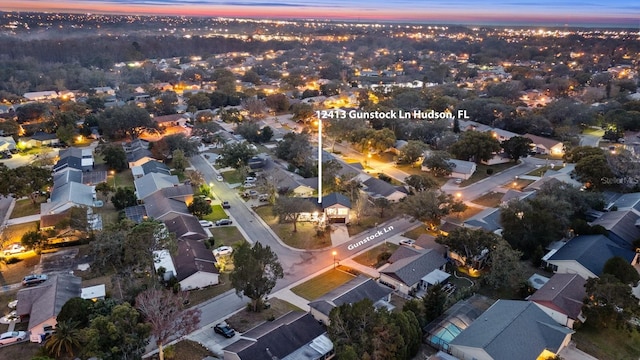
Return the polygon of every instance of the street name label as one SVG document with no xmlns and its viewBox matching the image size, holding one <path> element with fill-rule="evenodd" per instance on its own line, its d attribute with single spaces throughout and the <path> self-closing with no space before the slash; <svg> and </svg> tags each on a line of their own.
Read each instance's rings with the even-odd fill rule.
<svg viewBox="0 0 640 360">
<path fill-rule="evenodd" d="M 376 231 L 376 233 L 372 235 L 370 235 L 363 239 L 357 242 L 348 245 L 347 249 L 349 250 L 353 250 L 360 246 L 378 238 L 389 232 L 393 230 L 394 228 L 393 226 L 389 226 L 387 227 L 386 227 L 381 230 Z"/>
</svg>

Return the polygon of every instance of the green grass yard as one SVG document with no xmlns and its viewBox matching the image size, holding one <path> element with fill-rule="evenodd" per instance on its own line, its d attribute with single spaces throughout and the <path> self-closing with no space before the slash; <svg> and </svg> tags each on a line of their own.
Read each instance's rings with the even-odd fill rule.
<svg viewBox="0 0 640 360">
<path fill-rule="evenodd" d="M 492 165 L 491 166 L 482 164 L 478 164 L 475 173 L 468 179 L 463 181 L 460 185 L 461 187 L 465 187 L 488 177 L 496 174 L 517 165 L 517 163 L 513 162 L 509 162 L 507 163 Z M 487 170 L 493 169 L 493 173 L 491 175 L 487 174 Z"/>
<path fill-rule="evenodd" d="M 501 200 L 504 195 L 503 193 L 495 192 L 489 192 L 474 200 L 471 201 L 474 203 L 482 206 L 489 207 L 496 207 L 500 205 Z"/>
<path fill-rule="evenodd" d="M 265 205 L 253 209 L 272 229 L 278 236 L 283 241 L 290 246 L 301 249 L 319 249 L 331 246 L 330 234 L 327 231 L 318 237 L 316 224 L 312 222 L 297 222 L 297 232 L 293 232 L 293 223 L 279 223 L 277 217 L 273 214 L 271 205 Z"/>
<path fill-rule="evenodd" d="M 391 254 L 400 246 L 392 243 L 384 243 L 371 249 L 353 258 L 353 260 L 363 265 L 375 268 L 379 267 L 386 263 L 386 260 L 382 261 L 378 261 L 378 256 L 383 253 L 387 252 Z"/>
<path fill-rule="evenodd" d="M 225 219 L 229 217 L 222 207 L 221 205 L 213 205 L 212 208 L 212 212 L 209 214 L 203 217 L 204 220 L 207 220 L 215 222 L 217 220 L 221 219 Z"/>
<path fill-rule="evenodd" d="M 292 292 L 310 301 L 312 301 L 318 298 L 354 278 L 354 276 L 339 270 L 332 269 L 309 280 L 291 289 Z"/>
<path fill-rule="evenodd" d="M 43 196 L 39 196 L 34 205 L 30 199 L 23 199 L 15 201 L 15 205 L 10 217 L 11 218 L 18 218 L 26 216 L 35 215 L 40 213 L 40 204 L 46 201 L 46 198 Z"/>
<path fill-rule="evenodd" d="M 640 334 L 637 330 L 629 331 L 623 329 L 609 328 L 594 328 L 588 325 L 580 328 L 572 337 L 579 349 L 601 360 L 637 360 L 640 356 Z"/>
<path fill-rule="evenodd" d="M 235 226 L 225 226 L 221 227 L 214 227 L 209 229 L 216 243 L 215 242 L 216 247 L 223 245 L 231 246 L 238 245 L 243 242 L 246 241 L 244 237 L 240 232 Z"/>
</svg>

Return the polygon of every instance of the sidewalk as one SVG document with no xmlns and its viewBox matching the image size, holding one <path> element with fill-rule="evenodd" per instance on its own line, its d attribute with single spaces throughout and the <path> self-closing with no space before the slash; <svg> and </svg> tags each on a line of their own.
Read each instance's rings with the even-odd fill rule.
<svg viewBox="0 0 640 360">
<path fill-rule="evenodd" d="M 24 217 L 9 219 L 6 221 L 6 225 L 11 225 L 27 223 L 31 222 L 40 221 L 41 214 L 36 214 L 36 215 L 24 216 Z"/>
</svg>

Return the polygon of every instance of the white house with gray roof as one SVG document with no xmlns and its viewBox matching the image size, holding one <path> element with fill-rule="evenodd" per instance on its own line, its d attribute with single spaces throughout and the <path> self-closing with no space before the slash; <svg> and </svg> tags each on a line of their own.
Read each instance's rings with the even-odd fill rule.
<svg viewBox="0 0 640 360">
<path fill-rule="evenodd" d="M 550 358 L 556 355 L 570 343 L 573 330 L 559 324 L 550 316 L 533 303 L 528 301 L 498 300 L 469 326 L 449 342 L 449 353 L 461 360 L 533 360 Z"/>
<path fill-rule="evenodd" d="M 425 250 L 411 249 L 409 253 L 402 247 L 395 252 L 402 251 L 405 255 L 397 260 L 380 271 L 380 282 L 404 294 L 408 295 L 410 292 L 425 289 L 429 286 L 428 280 L 434 277 L 438 277 L 442 273 L 447 262 L 444 255 L 432 249 L 423 249 Z"/>
</svg>

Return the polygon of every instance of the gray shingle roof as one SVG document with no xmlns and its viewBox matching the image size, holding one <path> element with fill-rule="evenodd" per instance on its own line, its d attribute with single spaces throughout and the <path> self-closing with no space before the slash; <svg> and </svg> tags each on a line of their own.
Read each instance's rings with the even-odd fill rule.
<svg viewBox="0 0 640 360">
<path fill-rule="evenodd" d="M 162 163 L 158 161 L 150 161 L 141 165 L 143 172 L 145 175 L 151 173 L 158 173 L 166 175 L 171 175 L 171 173 L 169 167 L 163 163 Z"/>
<path fill-rule="evenodd" d="M 399 187 L 394 186 L 382 180 L 372 177 L 361 183 L 366 187 L 365 191 L 370 195 L 374 197 L 387 197 L 399 191 L 400 192 L 407 193 L 406 189 Z"/>
<path fill-rule="evenodd" d="M 610 232 L 610 238 L 615 241 L 618 245 L 626 247 L 631 246 L 634 241 L 640 238 L 640 230 L 636 225 L 640 217 L 633 211 L 626 210 L 628 211 L 613 211 L 604 213 L 601 217 L 592 222 L 592 225 L 601 225 Z"/>
<path fill-rule="evenodd" d="M 631 262 L 635 256 L 635 252 L 630 250 L 624 249 L 615 244 L 612 240 L 603 235 L 581 235 L 570 240 L 548 259 L 549 263 L 555 260 L 574 260 L 583 266 L 597 276 L 601 274 L 606 261 L 615 256 L 619 256 Z"/>
<path fill-rule="evenodd" d="M 177 239 L 183 239 L 200 240 L 208 238 L 208 237 L 198 220 L 195 216 L 184 214 L 181 215 L 169 216 L 164 219 L 164 222 L 169 232 L 175 233 Z"/>
<path fill-rule="evenodd" d="M 554 274 L 546 283 L 528 299 L 544 306 L 560 312 L 575 320 L 581 312 L 583 304 L 583 300 L 586 295 L 586 290 L 585 288 L 586 280 L 577 274 Z"/>
<path fill-rule="evenodd" d="M 189 214 L 187 206 L 183 201 L 166 198 L 162 192 L 156 192 L 144 198 L 144 205 L 148 216 L 157 219 L 161 219 L 165 216 L 170 213 L 185 214 Z"/>
<path fill-rule="evenodd" d="M 499 300 L 449 343 L 454 355 L 458 349 L 456 346 L 484 349 L 491 358 L 497 360 L 535 360 L 545 349 L 555 353 L 559 350 L 567 335 L 574 331 L 559 325 L 548 315 L 533 303 L 524 301 L 504 300 Z"/>
<path fill-rule="evenodd" d="M 405 284 L 410 287 L 419 282 L 421 278 L 435 270 L 440 268 L 447 262 L 443 255 L 431 249 L 427 249 L 416 255 L 401 259 L 395 262 L 383 270 L 382 273 L 403 282 Z"/>
<path fill-rule="evenodd" d="M 127 156 L 127 161 L 130 162 L 135 162 L 142 159 L 146 157 L 150 157 L 151 158 L 153 157 L 151 151 L 148 150 L 143 148 L 137 148 L 126 154 L 128 155 Z"/>
<path fill-rule="evenodd" d="M 198 272 L 207 272 L 216 274 L 219 273 L 217 268 L 215 265 L 216 261 L 211 251 L 205 247 L 203 243 L 193 240 L 186 239 L 178 241 L 178 251 L 174 261 L 176 266 L 177 278 L 179 282 L 189 277 Z"/>
<path fill-rule="evenodd" d="M 324 207 L 328 207 L 333 205 L 338 204 L 351 208 L 351 204 L 349 199 L 345 196 L 339 193 L 335 192 L 334 192 L 327 195 L 322 198 L 322 206 Z"/>
<path fill-rule="evenodd" d="M 360 275 L 319 298 L 319 299 L 309 303 L 309 306 L 328 316 L 332 308 L 347 304 L 351 304 L 356 303 L 364 299 L 369 299 L 374 303 L 387 297 L 393 290 L 387 287 L 381 285 L 372 279 L 364 276 Z"/>
<path fill-rule="evenodd" d="M 169 176 L 156 173 L 150 173 L 139 178 L 134 181 L 135 188 L 139 199 L 144 199 L 148 196 L 161 189 L 171 187 L 179 184 L 179 180 L 177 176 L 173 175 Z"/>
<path fill-rule="evenodd" d="M 226 352 L 237 354 L 239 359 L 244 360 L 273 360 L 274 358 L 283 359 L 311 342 L 326 333 L 324 327 L 317 322 L 309 313 L 291 312 L 273 321 L 264 323 L 253 329 L 243 334 L 243 339 L 222 349 Z"/>
<path fill-rule="evenodd" d="M 53 275 L 41 285 L 20 290 L 17 295 L 18 303 L 17 308 L 18 316 L 30 315 L 28 329 L 29 330 L 55 316 L 59 313 L 63 305 L 70 299 L 74 297 L 79 297 L 81 292 L 81 278 L 70 275 Z"/>
</svg>

